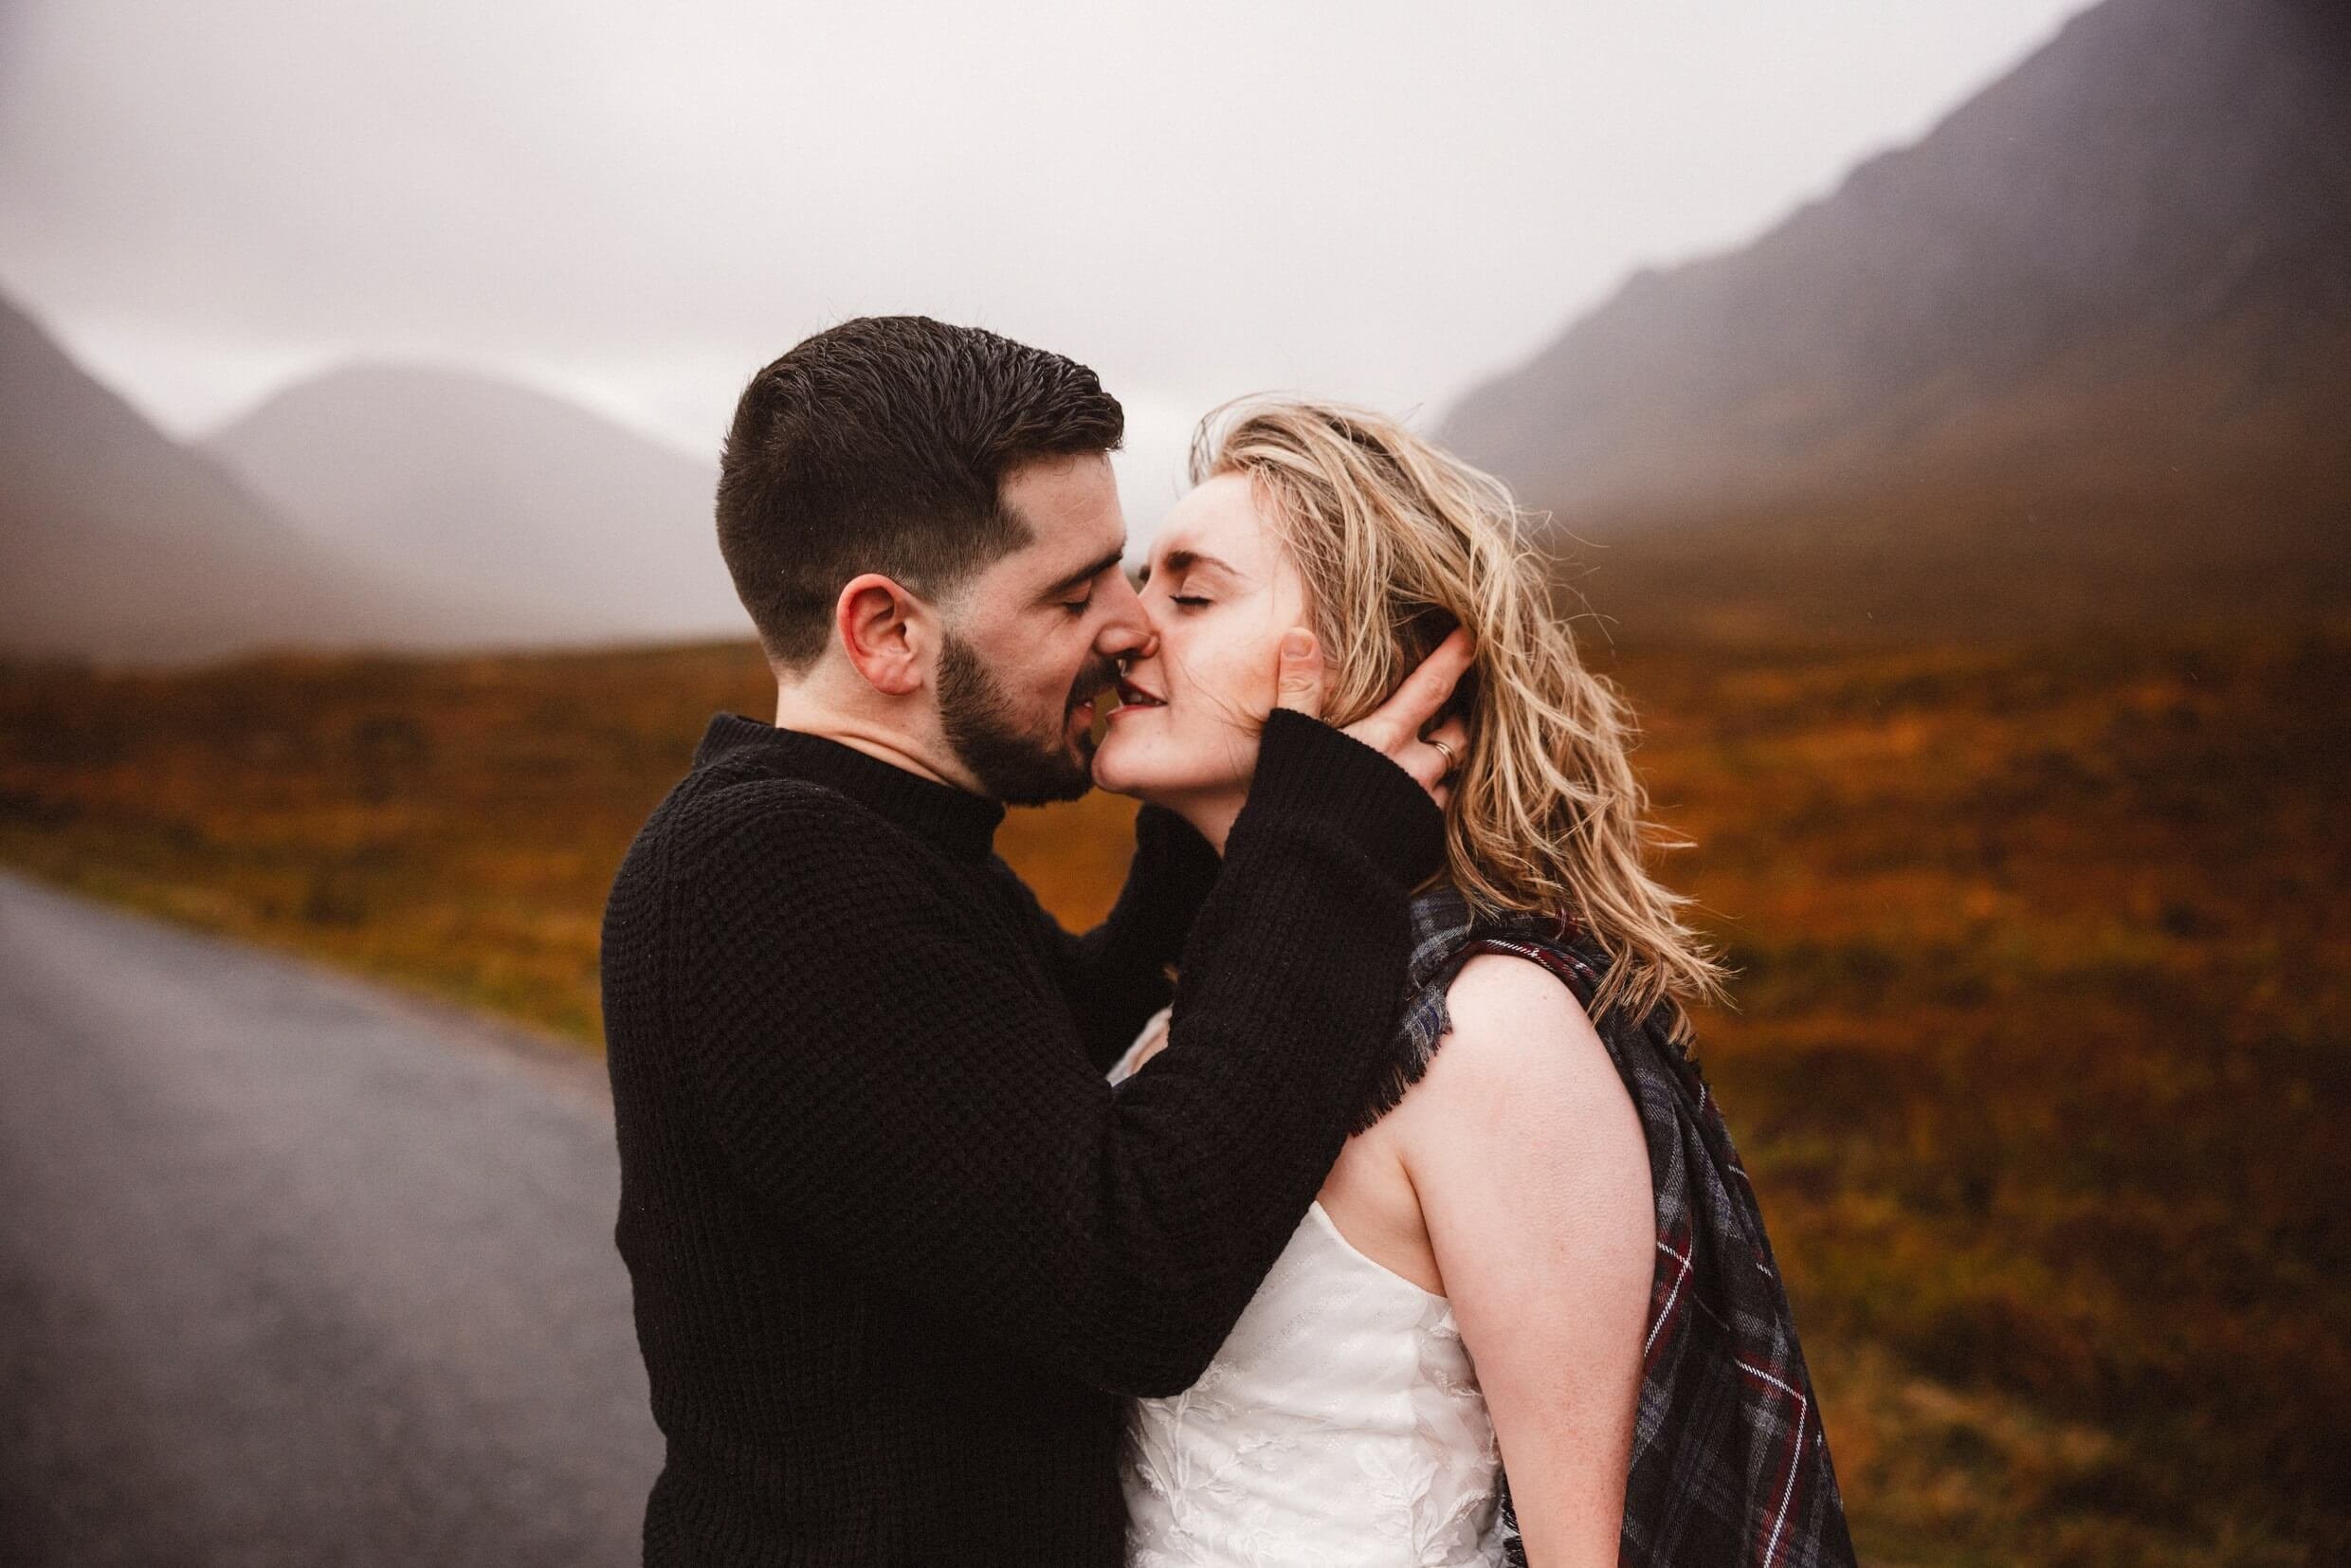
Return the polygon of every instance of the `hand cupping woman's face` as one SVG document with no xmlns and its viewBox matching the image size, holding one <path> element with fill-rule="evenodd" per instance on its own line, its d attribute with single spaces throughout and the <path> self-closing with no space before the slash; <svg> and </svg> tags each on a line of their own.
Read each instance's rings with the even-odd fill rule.
<svg viewBox="0 0 2351 1568">
<path fill-rule="evenodd" d="M 1156 635 L 1154 643 L 1126 664 L 1121 705 L 1113 712 L 1093 765 L 1096 784 L 1190 814 L 1238 805 L 1253 775 L 1260 731 L 1274 702 L 1279 642 L 1285 631 L 1308 624 L 1305 593 L 1300 574 L 1261 512 L 1254 487 L 1246 477 L 1227 473 L 1208 480 L 1176 503 L 1155 538 L 1141 596 Z"/>
</svg>

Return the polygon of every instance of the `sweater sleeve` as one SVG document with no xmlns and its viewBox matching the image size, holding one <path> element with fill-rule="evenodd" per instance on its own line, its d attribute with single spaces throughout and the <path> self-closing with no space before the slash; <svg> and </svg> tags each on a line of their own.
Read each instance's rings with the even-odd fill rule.
<svg viewBox="0 0 2351 1568">
<path fill-rule="evenodd" d="M 927 1300 L 1031 1359 L 1110 1392 L 1168 1395 L 1195 1381 L 1285 1244 L 1336 1158 L 1362 1084 L 1394 1026 L 1408 954 L 1407 891 L 1437 864 L 1442 820 L 1423 793 L 1386 758 L 1316 721 L 1278 713 L 1267 727 L 1257 780 L 1185 949 L 1170 1050 L 1114 1092 L 1088 1062 L 1058 988 L 987 948 L 946 887 L 914 875 L 879 876 L 873 842 L 833 806 L 787 793 L 699 859 L 681 979 L 705 1112 L 732 1164 L 785 1223 L 879 1285 Z M 778 867 L 797 883 L 789 904 L 773 895 Z"/>
<path fill-rule="evenodd" d="M 1056 978 L 1068 1004 L 1089 1063 L 1105 1073 L 1127 1048 L 1146 1020 L 1170 1001 L 1174 984 L 1168 975 L 1198 910 L 1215 882 L 1221 863 L 1214 849 L 1187 823 L 1163 808 L 1146 805 L 1136 816 L 1136 851 L 1121 894 L 1104 921 L 1083 934 L 1067 933 L 1007 866 L 995 866 L 1011 896 L 1030 917 L 1054 957 Z"/>
</svg>

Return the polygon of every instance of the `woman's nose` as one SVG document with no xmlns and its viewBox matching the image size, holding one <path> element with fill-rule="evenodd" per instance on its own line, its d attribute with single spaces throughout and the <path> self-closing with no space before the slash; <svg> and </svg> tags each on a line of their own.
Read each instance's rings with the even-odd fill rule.
<svg viewBox="0 0 2351 1568">
<path fill-rule="evenodd" d="M 1157 635 L 1142 601 L 1121 574 L 1107 591 L 1112 596 L 1111 613 L 1096 645 L 1098 653 L 1118 659 L 1147 658 L 1157 650 Z"/>
</svg>

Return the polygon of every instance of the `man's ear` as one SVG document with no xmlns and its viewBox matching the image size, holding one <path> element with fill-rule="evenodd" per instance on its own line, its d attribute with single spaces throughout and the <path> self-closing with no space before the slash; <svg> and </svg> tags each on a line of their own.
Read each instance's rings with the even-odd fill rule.
<svg viewBox="0 0 2351 1568">
<path fill-rule="evenodd" d="M 836 634 L 850 664 L 871 686 L 888 696 L 904 696 L 919 690 L 924 679 L 923 662 L 930 635 L 928 616 L 920 601 L 894 579 L 879 574 L 865 574 L 846 584 L 835 605 Z"/>
</svg>

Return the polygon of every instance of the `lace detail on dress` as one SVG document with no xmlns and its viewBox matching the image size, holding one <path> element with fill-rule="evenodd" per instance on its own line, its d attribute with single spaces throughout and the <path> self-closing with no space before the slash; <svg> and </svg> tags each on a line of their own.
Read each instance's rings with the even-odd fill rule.
<svg viewBox="0 0 2351 1568">
<path fill-rule="evenodd" d="M 1313 1204 L 1208 1370 L 1180 1395 L 1133 1401 L 1121 1467 L 1130 1519 L 1128 1568 L 1494 1568 L 1505 1561 L 1499 1449 L 1474 1369 L 1447 1299 L 1425 1290 L 1354 1249 L 1319 1203 Z M 1108 1076 L 1114 1084 L 1134 1073 L 1136 1058 L 1167 1016 L 1162 1010 Z"/>
<path fill-rule="evenodd" d="M 1500 1458 L 1481 1391 L 1449 1304 L 1374 1262 L 1348 1244 L 1319 1203 L 1313 1206 L 1212 1365 L 1192 1389 L 1169 1398 L 1134 1401 L 1122 1470 L 1130 1517 L 1129 1568 L 1482 1568 L 1504 1561 L 1498 1505 Z"/>
</svg>

